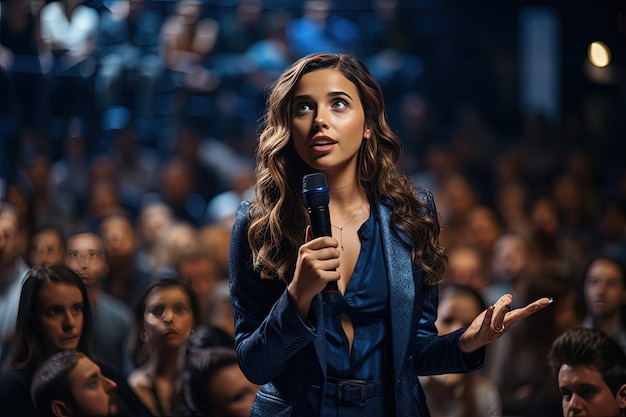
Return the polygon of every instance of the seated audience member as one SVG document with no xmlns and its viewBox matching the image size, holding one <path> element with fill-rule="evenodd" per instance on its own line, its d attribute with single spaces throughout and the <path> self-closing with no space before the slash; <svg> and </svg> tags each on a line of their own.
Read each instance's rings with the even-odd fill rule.
<svg viewBox="0 0 626 417">
<path fill-rule="evenodd" d="M 626 416 L 626 355 L 617 343 L 600 330 L 580 327 L 576 327 L 567 330 L 554 341 L 549 357 L 549 363 L 555 376 L 558 380 L 558 384 L 562 397 L 562 409 L 564 417 L 577 416 L 584 416 L 622 417 Z"/>
<path fill-rule="evenodd" d="M 229 280 L 220 280 L 214 288 L 208 303 L 209 324 L 224 331 L 234 339 L 235 335 L 233 312 L 230 296 Z"/>
<path fill-rule="evenodd" d="M 107 416 L 118 414 L 119 408 L 115 391 L 117 384 L 110 379 L 102 375 L 99 367 L 91 360 L 81 352 L 74 350 L 64 350 L 53 355 L 42 364 L 35 373 L 31 386 L 31 397 L 42 417 Z"/>
<path fill-rule="evenodd" d="M 34 232 L 30 240 L 30 246 L 29 261 L 31 266 L 39 264 L 62 264 L 64 261 L 66 246 L 66 240 L 62 230 L 55 226 L 43 226 Z"/>
<path fill-rule="evenodd" d="M 148 282 L 152 277 L 155 267 L 156 262 L 155 257 L 155 248 L 158 235 L 160 231 L 173 222 L 173 214 L 171 208 L 161 200 L 154 194 L 147 194 L 143 198 L 140 208 L 137 221 L 137 231 L 138 247 L 136 257 L 136 268 L 137 280 L 143 282 Z"/>
<path fill-rule="evenodd" d="M 87 291 L 80 277 L 64 265 L 37 265 L 29 270 L 21 292 L 17 317 L 12 356 L 9 367 L 0 374 L 0 408 L 4 417 L 26 417 L 39 415 L 31 399 L 30 392 L 31 379 L 37 367 L 47 358 L 58 351 L 74 349 L 88 355 L 92 329 L 92 317 Z"/>
<path fill-rule="evenodd" d="M 180 274 L 167 275 L 152 282 L 141 295 L 135 307 L 135 335 L 132 355 L 136 368 L 128 375 L 128 383 L 142 402 L 154 416 L 179 415 L 186 415 L 188 411 L 182 396 L 181 387 L 188 339 L 198 321 L 199 314 L 196 298 L 188 279 Z"/>
<path fill-rule="evenodd" d="M 189 351 L 184 375 L 183 390 L 186 402 L 196 416 L 209 417 L 248 417 L 259 386 L 247 380 L 238 365 L 236 352 L 234 348 L 216 347 L 196 348 Z"/>
<path fill-rule="evenodd" d="M 69 119 L 73 116 L 79 116 L 85 120 L 90 118 L 93 99 L 91 91 L 91 85 L 96 66 L 96 62 L 93 56 L 97 42 L 100 17 L 97 10 L 79 0 L 61 0 L 48 2 L 41 8 L 40 21 L 41 37 L 47 51 L 51 52 L 53 59 L 50 75 L 47 79 L 49 83 L 47 87 L 49 96 L 49 115 L 54 118 L 60 117 Z"/>
<path fill-rule="evenodd" d="M 77 274 L 65 265 L 37 265 L 29 270 L 21 292 L 11 359 L 9 368 L 0 372 L 0 408 L 2 417 L 35 417 L 39 415 L 31 399 L 30 386 L 34 372 L 43 361 L 57 352 L 70 349 L 77 350 L 88 356 L 90 352 L 91 337 L 93 329 L 91 308 L 85 284 Z M 106 376 L 114 380 L 118 386 L 119 402 L 125 414 L 140 417 L 151 416 L 148 411 L 137 398 L 117 370 L 104 363 L 98 363 Z"/>
<path fill-rule="evenodd" d="M 118 0 L 106 2 L 107 7 L 102 10 L 96 52 L 100 67 L 95 77 L 95 85 L 96 97 L 100 110 L 105 111 L 113 106 L 128 105 L 133 114 L 140 117 L 153 116 L 154 93 L 163 69 L 163 65 L 158 55 L 159 42 L 158 38 L 162 20 L 159 12 L 151 5 L 149 0 Z"/>
<path fill-rule="evenodd" d="M 599 256 L 592 259 L 586 266 L 583 273 L 583 288 L 585 315 L 582 326 L 600 329 L 619 344 L 626 353 L 626 315 L 623 311 L 626 307 L 626 277 L 624 267 L 618 259 L 605 256 Z"/>
<path fill-rule="evenodd" d="M 195 329 L 195 330 L 188 340 L 187 349 L 189 350 L 216 347 L 226 347 L 230 348 L 234 347 L 234 340 L 230 334 L 216 326 L 200 324 Z"/>
<path fill-rule="evenodd" d="M 103 282 L 109 271 L 104 244 L 99 235 L 83 232 L 74 234 L 68 238 L 65 264 L 80 276 L 85 284 L 89 298 L 94 323 L 93 342 L 93 357 L 98 360 L 105 361 L 125 375 L 132 370 L 130 358 L 127 352 L 128 338 L 132 325 L 132 311 L 128 306 L 103 290 Z"/>
<path fill-rule="evenodd" d="M 176 3 L 173 11 L 165 20 L 160 32 L 160 54 L 168 74 L 176 88 L 174 110 L 177 117 L 184 108 L 190 92 L 210 92 L 218 88 L 221 82 L 219 76 L 208 68 L 209 59 L 216 42 L 219 29 L 219 25 L 217 21 L 204 15 L 202 2 L 198 0 L 181 0 Z"/>
<path fill-rule="evenodd" d="M 190 281 L 199 303 L 200 319 L 200 323 L 206 324 L 210 322 L 209 304 L 216 285 L 220 282 L 221 277 L 218 272 L 217 261 L 214 255 L 206 248 L 201 246 L 199 241 L 196 246 L 180 253 L 174 261 L 175 270 L 182 275 L 186 276 Z"/>
<path fill-rule="evenodd" d="M 448 258 L 448 263 L 446 269 L 446 283 L 470 287 L 479 292 L 482 293 L 489 283 L 489 275 L 487 266 L 485 264 L 485 260 L 480 250 L 475 246 L 467 244 L 456 244 L 447 248 Z"/>
<path fill-rule="evenodd" d="M 479 373 L 473 373 L 464 374 L 447 374 L 423 377 L 419 377 L 429 404 L 430 410 L 433 416 L 460 417 L 495 417 L 502 416 L 502 408 L 498 389 L 489 378 Z M 445 335 L 471 324 L 475 317 L 487 307 L 478 292 L 468 287 L 451 284 L 442 290 L 435 324 L 439 335 Z"/>
<path fill-rule="evenodd" d="M 100 235 L 104 243 L 104 248 L 106 252 L 106 259 L 110 269 L 108 275 L 103 282 L 103 290 L 129 306 L 131 306 L 142 290 L 149 281 L 149 277 L 139 275 L 136 256 L 138 247 L 138 241 L 134 225 L 130 216 L 125 211 L 115 211 L 103 217 L 100 224 Z"/>
<path fill-rule="evenodd" d="M 0 240 L 0 362 L 4 363 L 8 356 L 10 341 L 15 332 L 16 318 L 18 310 L 19 296 L 28 268 L 21 255 L 21 247 L 24 237 L 24 223 L 16 207 L 8 203 L 0 202 Z"/>
</svg>

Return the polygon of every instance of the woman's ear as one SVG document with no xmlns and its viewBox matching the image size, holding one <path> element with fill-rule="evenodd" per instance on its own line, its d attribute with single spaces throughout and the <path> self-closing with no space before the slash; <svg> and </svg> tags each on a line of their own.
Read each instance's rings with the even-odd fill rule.
<svg viewBox="0 0 626 417">
<path fill-rule="evenodd" d="M 619 405 L 620 410 L 622 410 L 622 413 L 626 408 L 626 384 L 623 384 L 618 390 L 616 395 L 616 399 Z"/>
<path fill-rule="evenodd" d="M 364 139 L 370 139 L 371 137 L 371 129 L 368 127 L 366 127 L 363 135 Z"/>
<path fill-rule="evenodd" d="M 53 400 L 50 405 L 53 413 L 56 417 L 70 417 L 73 415 L 72 414 L 70 410 L 67 406 L 65 402 L 58 400 Z"/>
</svg>

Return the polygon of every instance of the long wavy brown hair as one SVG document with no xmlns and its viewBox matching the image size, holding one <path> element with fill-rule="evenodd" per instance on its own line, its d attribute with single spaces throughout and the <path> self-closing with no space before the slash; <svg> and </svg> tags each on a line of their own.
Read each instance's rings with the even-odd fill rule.
<svg viewBox="0 0 626 417">
<path fill-rule="evenodd" d="M 358 157 L 358 181 L 370 197 L 390 205 L 393 209 L 391 223 L 411 238 L 414 243 L 412 253 L 413 262 L 426 271 L 425 285 L 434 285 L 442 281 L 446 257 L 439 243 L 439 223 L 433 216 L 428 203 L 416 197 L 416 190 L 411 181 L 396 169 L 401 155 L 401 145 L 399 139 L 387 124 L 382 93 L 380 87 L 367 68 L 358 58 L 345 54 L 318 53 L 304 57 L 294 63 L 271 85 L 256 153 L 256 198 L 251 204 L 249 213 L 251 221 L 248 232 L 248 238 L 252 250 L 253 266 L 263 278 L 279 278 L 289 284 L 294 271 L 299 247 L 305 242 L 305 237 L 308 215 L 301 193 L 303 176 L 314 171 L 296 154 L 291 135 L 293 90 L 303 75 L 321 69 L 334 69 L 340 72 L 357 87 L 364 110 L 366 122 L 372 133 L 371 139 L 362 141 Z"/>
</svg>

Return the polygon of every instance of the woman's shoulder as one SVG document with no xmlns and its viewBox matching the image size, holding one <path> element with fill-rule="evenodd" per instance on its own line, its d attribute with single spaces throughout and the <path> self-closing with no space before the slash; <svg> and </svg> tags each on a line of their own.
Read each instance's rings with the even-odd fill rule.
<svg viewBox="0 0 626 417">
<path fill-rule="evenodd" d="M 127 379 L 128 384 L 134 389 L 139 390 L 147 389 L 151 389 L 151 380 L 143 369 L 137 368 L 129 373 Z"/>
<path fill-rule="evenodd" d="M 12 368 L 1 371 L 0 375 L 0 408 L 3 416 L 36 416 L 37 414 L 30 398 L 30 384 L 32 372 L 25 368 Z"/>
<path fill-rule="evenodd" d="M 29 369 L 20 367 L 13 367 L 5 370 L 0 371 L 0 386 L 3 390 L 7 388 L 9 389 L 17 384 L 23 383 L 28 385 L 32 377 L 32 373 Z"/>
<path fill-rule="evenodd" d="M 236 236 L 243 231 L 247 234 L 247 228 L 250 222 L 250 211 L 251 201 L 245 200 L 240 202 L 238 206 L 236 211 L 232 234 L 234 236 Z"/>
</svg>

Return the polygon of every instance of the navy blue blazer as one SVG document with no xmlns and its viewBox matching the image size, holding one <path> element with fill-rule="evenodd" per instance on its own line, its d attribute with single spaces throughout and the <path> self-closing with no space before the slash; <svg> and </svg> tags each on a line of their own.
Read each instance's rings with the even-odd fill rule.
<svg viewBox="0 0 626 417">
<path fill-rule="evenodd" d="M 229 260 L 230 287 L 236 334 L 235 343 L 241 369 L 250 381 L 260 385 L 250 416 L 255 417 L 320 416 L 324 395 L 326 372 L 326 346 L 322 296 L 316 296 L 313 300 L 308 324 L 303 321 L 289 301 L 285 283 L 279 279 L 263 279 L 251 268 L 251 253 L 247 238 L 249 202 L 242 202 L 238 209 L 232 233 Z M 444 336 L 438 336 L 435 323 L 438 300 L 438 286 L 423 286 L 424 271 L 411 263 L 412 241 L 390 224 L 392 209 L 386 204 L 377 201 L 372 207 L 380 225 L 386 269 L 388 277 L 393 369 L 396 416 L 429 417 L 426 399 L 417 377 L 423 375 L 470 372 L 482 366 L 485 348 L 468 355 L 462 354 L 459 348 L 459 338 L 465 328 Z M 417 194 L 430 205 L 432 218 L 437 218 L 432 194 L 426 189 Z"/>
</svg>

